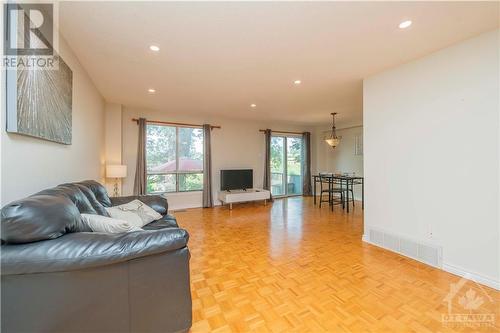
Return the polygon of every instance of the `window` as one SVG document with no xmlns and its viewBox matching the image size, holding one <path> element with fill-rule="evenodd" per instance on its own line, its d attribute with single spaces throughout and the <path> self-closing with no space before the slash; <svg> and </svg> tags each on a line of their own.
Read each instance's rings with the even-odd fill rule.
<svg viewBox="0 0 500 333">
<path fill-rule="evenodd" d="M 199 191 L 203 189 L 203 132 L 201 128 L 180 127 L 149 124 L 146 127 L 146 151 L 147 193 Z"/>
</svg>

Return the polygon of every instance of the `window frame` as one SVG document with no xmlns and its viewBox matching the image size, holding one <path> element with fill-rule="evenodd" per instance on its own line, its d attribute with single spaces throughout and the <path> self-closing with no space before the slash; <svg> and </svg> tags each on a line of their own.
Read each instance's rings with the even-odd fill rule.
<svg viewBox="0 0 500 333">
<path fill-rule="evenodd" d="M 199 174 L 204 174 L 204 161 L 205 157 L 204 150 L 204 136 L 202 139 L 202 146 L 203 150 L 202 155 L 202 169 L 200 170 L 183 171 L 178 169 L 180 164 L 179 163 L 179 128 L 198 129 L 202 129 L 202 136 L 203 134 L 203 128 L 196 126 L 170 125 L 157 124 L 151 123 L 153 124 L 146 124 L 146 126 L 158 126 L 171 127 L 175 128 L 175 144 L 176 142 L 175 152 L 176 170 L 172 172 L 168 172 L 152 173 L 148 172 L 147 157 L 148 152 L 145 147 L 146 161 L 146 166 L 145 170 L 146 176 L 146 184 L 149 175 L 156 175 L 160 176 L 171 175 L 175 175 L 175 191 L 168 191 L 148 192 L 146 187 L 146 194 L 156 195 L 160 194 L 175 193 L 203 192 L 203 181 L 201 189 L 179 191 L 179 181 L 180 175 Z M 147 140 L 147 128 L 146 130 L 146 142 Z"/>
</svg>

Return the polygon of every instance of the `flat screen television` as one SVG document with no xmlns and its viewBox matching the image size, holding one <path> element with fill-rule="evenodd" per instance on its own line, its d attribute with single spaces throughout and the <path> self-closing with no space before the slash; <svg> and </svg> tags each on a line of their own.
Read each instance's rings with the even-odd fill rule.
<svg viewBox="0 0 500 333">
<path fill-rule="evenodd" d="M 228 190 L 244 190 L 253 188 L 253 169 L 238 169 L 236 170 L 221 170 L 221 190 L 227 191 Z"/>
</svg>

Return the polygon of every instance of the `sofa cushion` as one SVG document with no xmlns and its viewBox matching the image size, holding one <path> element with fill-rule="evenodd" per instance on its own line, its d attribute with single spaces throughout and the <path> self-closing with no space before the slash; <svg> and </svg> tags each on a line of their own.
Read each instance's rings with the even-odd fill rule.
<svg viewBox="0 0 500 333">
<path fill-rule="evenodd" d="M 43 195 L 48 195 L 56 197 L 62 196 L 70 199 L 78 209 L 79 213 L 92 214 L 98 214 L 85 194 L 81 191 L 79 187 L 73 184 L 62 184 L 53 188 L 47 189 L 35 194 L 36 195 L 42 194 Z"/>
<path fill-rule="evenodd" d="M 144 230 L 155 230 L 167 228 L 177 228 L 179 227 L 174 216 L 167 214 L 160 219 L 152 222 L 148 224 L 143 227 Z"/>
<path fill-rule="evenodd" d="M 141 231 L 142 229 L 138 227 L 132 225 L 126 221 L 104 216 L 92 214 L 81 214 L 82 220 L 91 228 L 93 232 L 110 233 L 121 233 L 137 231 Z"/>
<path fill-rule="evenodd" d="M 84 186 L 91 190 L 95 196 L 98 201 L 105 207 L 109 207 L 112 206 L 111 201 L 106 189 L 103 185 L 96 181 L 92 180 L 88 180 L 80 182 L 74 184 L 79 184 Z"/>
<path fill-rule="evenodd" d="M 27 274 L 79 270 L 94 267 L 105 266 L 138 258 L 183 248 L 187 245 L 189 235 L 185 230 L 176 228 L 171 229 L 143 231 L 118 234 L 109 234 L 90 232 L 71 233 L 53 240 L 27 244 L 7 245 L 2 245 L 1 268 L 1 276 L 16 274 Z M 56 283 L 53 288 L 58 288 Z"/>
<path fill-rule="evenodd" d="M 111 217 L 124 220 L 137 227 L 141 227 L 151 222 L 162 218 L 162 215 L 158 213 L 153 209 L 142 202 L 138 200 L 133 200 L 131 202 L 117 206 L 106 208 Z"/>
<path fill-rule="evenodd" d="M 81 184 L 77 183 L 73 184 L 78 187 L 84 194 L 87 198 L 94 209 L 97 213 L 98 214 L 104 216 L 109 217 L 109 215 L 105 208 L 97 199 L 94 193 L 87 187 Z"/>
<path fill-rule="evenodd" d="M 24 199 L 13 202 L 2 208 L 1 213 L 1 239 L 7 243 L 25 243 L 58 238 L 68 232 L 85 231 L 91 230 L 82 222 L 79 211 L 74 203 L 67 196 L 43 194 L 40 193 Z"/>
<path fill-rule="evenodd" d="M 110 198 L 113 206 L 120 205 L 131 202 L 136 199 L 139 200 L 155 210 L 157 212 L 162 215 L 167 214 L 168 210 L 168 202 L 166 198 L 162 196 L 158 195 L 141 195 L 137 196 L 132 196 L 114 197 Z"/>
</svg>

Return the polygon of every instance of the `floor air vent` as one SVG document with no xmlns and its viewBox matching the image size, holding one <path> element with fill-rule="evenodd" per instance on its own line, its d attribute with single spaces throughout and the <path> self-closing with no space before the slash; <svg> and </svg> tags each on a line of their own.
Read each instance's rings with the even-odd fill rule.
<svg viewBox="0 0 500 333">
<path fill-rule="evenodd" d="M 438 246 L 429 244 L 425 244 L 421 242 L 392 234 L 379 230 L 373 229 L 369 229 L 367 242 L 387 249 L 422 262 L 438 268 L 442 268 L 442 248 Z"/>
</svg>

